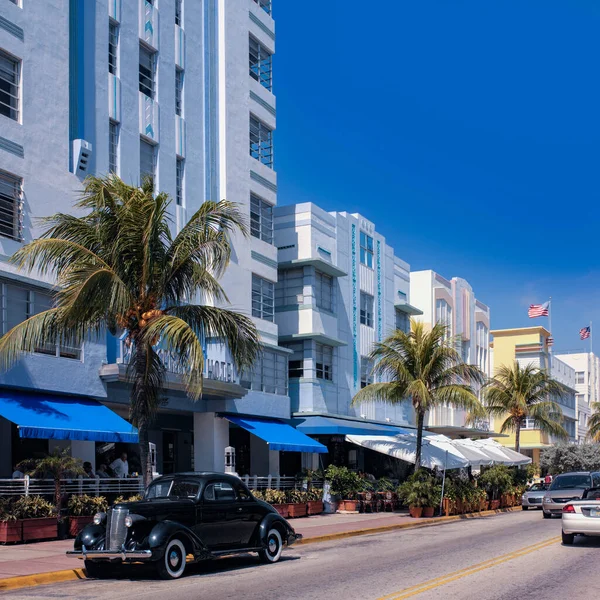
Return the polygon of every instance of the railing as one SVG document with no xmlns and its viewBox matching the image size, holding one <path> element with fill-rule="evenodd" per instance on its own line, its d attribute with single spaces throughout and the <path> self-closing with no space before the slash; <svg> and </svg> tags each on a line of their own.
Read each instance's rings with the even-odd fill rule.
<svg viewBox="0 0 600 600">
<path fill-rule="evenodd" d="M 306 485 L 305 481 L 298 480 L 294 477 L 268 476 L 267 477 L 257 476 L 250 476 L 246 475 L 241 477 L 242 480 L 250 490 L 255 490 L 274 489 L 278 490 L 299 489 L 303 489 Z M 310 485 L 314 488 L 321 489 L 323 488 L 323 480 L 312 480 Z"/>
<path fill-rule="evenodd" d="M 72 495 L 81 495 L 104 496 L 108 494 L 121 495 L 128 495 L 143 494 L 144 490 L 143 477 L 131 478 L 91 478 L 75 477 L 61 480 L 61 492 Z M 51 479 L 33 479 L 26 475 L 23 479 L 0 479 L 0 496 L 27 496 L 31 495 L 54 496 L 55 492 L 55 482 Z"/>
</svg>

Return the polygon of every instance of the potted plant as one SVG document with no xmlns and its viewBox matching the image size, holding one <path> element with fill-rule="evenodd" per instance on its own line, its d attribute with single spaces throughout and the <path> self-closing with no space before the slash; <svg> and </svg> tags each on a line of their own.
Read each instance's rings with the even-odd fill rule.
<svg viewBox="0 0 600 600">
<path fill-rule="evenodd" d="M 69 517 L 69 535 L 75 537 L 87 524 L 91 523 L 94 515 L 99 512 L 105 512 L 108 507 L 108 503 L 105 497 L 84 495 L 80 496 L 73 495 L 69 499 L 68 503 Z"/>
<path fill-rule="evenodd" d="M 289 504 L 287 501 L 285 491 L 271 489 L 267 489 L 264 493 L 264 497 L 265 501 L 271 504 L 283 518 L 289 518 Z"/>
<path fill-rule="evenodd" d="M 357 511 L 357 494 L 363 490 L 364 484 L 363 480 L 357 474 L 345 467 L 338 467 L 331 464 L 327 469 L 325 476 L 330 483 L 330 493 L 333 499 L 340 503 L 340 507 L 347 511 Z"/>
<path fill-rule="evenodd" d="M 22 523 L 17 518 L 15 514 L 13 505 L 8 500 L 0 500 L 0 543 L 18 542 L 22 541 Z"/>
<path fill-rule="evenodd" d="M 324 511 L 324 506 L 322 498 L 323 493 L 321 489 L 312 488 L 307 491 L 307 507 L 308 515 L 315 515 L 320 514 Z"/>
<path fill-rule="evenodd" d="M 411 517 L 418 518 L 422 516 L 424 507 L 432 509 L 426 513 L 433 517 L 434 493 L 435 484 L 432 477 L 423 471 L 418 471 L 409 477 L 399 488 L 398 492 L 404 503 L 408 505 Z"/>
<path fill-rule="evenodd" d="M 486 491 L 490 500 L 490 509 L 495 510 L 500 507 L 501 497 L 512 485 L 512 479 L 507 467 L 503 465 L 495 465 L 486 469 L 479 478 L 479 482 Z"/>
<path fill-rule="evenodd" d="M 289 505 L 289 517 L 292 518 L 307 516 L 307 492 L 293 489 L 295 490 L 289 490 L 286 494 Z"/>
<path fill-rule="evenodd" d="M 55 512 L 55 507 L 49 502 L 40 496 L 21 496 L 14 504 L 14 516 L 21 521 L 23 541 L 36 540 L 53 539 L 58 536 L 58 522 Z"/>
</svg>

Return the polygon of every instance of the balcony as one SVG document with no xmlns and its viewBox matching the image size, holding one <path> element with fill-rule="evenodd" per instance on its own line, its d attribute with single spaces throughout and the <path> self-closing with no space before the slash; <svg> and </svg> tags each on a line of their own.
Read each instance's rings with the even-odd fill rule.
<svg viewBox="0 0 600 600">
<path fill-rule="evenodd" d="M 155 143 L 159 143 L 159 107 L 158 102 L 141 92 L 139 92 L 139 133 Z"/>
<path fill-rule="evenodd" d="M 155 5 L 147 0 L 139 0 L 139 38 L 152 48 L 158 51 L 158 33 L 159 29 L 158 24 L 158 11 Z"/>
</svg>

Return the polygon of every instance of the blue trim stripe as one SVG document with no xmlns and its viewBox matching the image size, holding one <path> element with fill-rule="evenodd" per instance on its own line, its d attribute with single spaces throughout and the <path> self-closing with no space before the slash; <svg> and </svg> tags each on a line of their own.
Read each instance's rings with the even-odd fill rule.
<svg viewBox="0 0 600 600">
<path fill-rule="evenodd" d="M 250 99 L 254 101 L 274 116 L 276 115 L 276 109 L 263 99 L 254 92 L 250 91 Z"/>
<path fill-rule="evenodd" d="M 264 186 L 266 188 L 273 192 L 277 192 L 277 185 L 271 182 L 254 171 L 250 171 L 250 178 Z"/>
<path fill-rule="evenodd" d="M 275 33 L 266 26 L 253 12 L 249 11 L 250 20 L 254 23 L 266 34 L 273 40 L 275 40 Z"/>
<path fill-rule="evenodd" d="M 352 320 L 353 336 L 353 372 L 354 388 L 357 389 L 358 385 L 358 328 L 357 319 L 358 315 L 357 304 L 357 277 L 356 244 L 356 225 L 352 223 L 351 238 L 352 270 L 352 312 L 353 316 Z"/>
<path fill-rule="evenodd" d="M 382 287 L 381 264 L 381 243 L 379 239 L 377 242 L 377 292 L 378 314 L 378 341 L 380 342 L 382 339 Z"/>
<path fill-rule="evenodd" d="M 22 41 L 24 40 L 24 30 L 20 27 L 7 19 L 1 16 L 0 17 L 0 27 L 9 33 L 17 38 Z"/>
<path fill-rule="evenodd" d="M 251 257 L 255 260 L 264 264 L 270 267 L 277 269 L 278 264 L 276 260 L 271 259 L 255 251 L 251 251 Z"/>
<path fill-rule="evenodd" d="M 3 150 L 23 159 L 24 157 L 24 150 L 23 146 L 14 142 L 3 137 L 0 137 L 0 150 Z"/>
</svg>

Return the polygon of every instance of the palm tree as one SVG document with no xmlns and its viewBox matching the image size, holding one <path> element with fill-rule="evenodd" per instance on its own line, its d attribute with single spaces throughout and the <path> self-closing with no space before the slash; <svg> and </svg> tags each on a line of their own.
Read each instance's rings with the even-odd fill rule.
<svg viewBox="0 0 600 600">
<path fill-rule="evenodd" d="M 370 357 L 374 362 L 373 373 L 385 382 L 371 384 L 360 390 L 353 399 L 352 404 L 367 402 L 382 402 L 394 405 L 410 401 L 415 410 L 417 422 L 417 436 L 415 470 L 419 470 L 421 463 L 421 452 L 424 422 L 426 414 L 435 407 L 445 404 L 467 409 L 472 414 L 483 415 L 483 409 L 470 383 L 483 383 L 483 373 L 475 366 L 465 364 L 447 336 L 447 327 L 441 323 L 437 324 L 428 332 L 422 322 L 411 320 L 411 329 L 409 333 L 396 329 L 383 341 L 375 344 Z"/>
<path fill-rule="evenodd" d="M 56 214 L 43 220 L 47 228 L 41 237 L 17 251 L 11 260 L 21 268 L 54 277 L 57 283 L 54 308 L 33 316 L 13 328 L 0 339 L 0 366 L 7 368 L 18 360 L 22 352 L 31 352 L 48 342 L 77 345 L 106 331 L 124 338 L 130 352 L 127 375 L 130 382 L 130 418 L 139 431 L 140 457 L 146 484 L 151 477 L 148 461 L 148 428 L 157 411 L 166 371 L 158 351 L 168 353 L 185 380 L 188 396 L 196 400 L 202 395 L 203 345 L 209 339 L 220 339 L 228 346 L 237 369 L 249 368 L 259 349 L 257 331 L 250 318 L 217 306 L 229 302 L 218 280 L 230 262 L 231 236 L 237 233 L 248 234 L 247 226 L 236 205 L 227 201 L 206 201 L 177 235 L 173 235 L 169 213 L 170 197 L 164 193 L 154 194 L 152 179 L 145 179 L 140 187 L 128 186 L 116 175 L 86 178 L 83 195 L 75 205 L 85 216 Z"/>
<path fill-rule="evenodd" d="M 588 424 L 588 432 L 587 436 L 593 441 L 600 444 L 600 402 L 592 402 L 590 406 L 592 413 L 589 419 Z"/>
<path fill-rule="evenodd" d="M 504 420 L 500 429 L 500 433 L 515 432 L 515 451 L 520 452 L 520 433 L 526 418 L 535 419 L 536 427 L 542 431 L 567 440 L 568 434 L 561 424 L 562 418 L 562 411 L 556 402 L 550 399 L 551 397 L 562 398 L 568 393 L 567 388 L 549 376 L 547 372 L 531 365 L 523 367 L 516 361 L 511 366 L 505 365 L 499 368 L 496 374 L 484 391 L 486 403 L 486 409 L 491 416 Z"/>
</svg>

